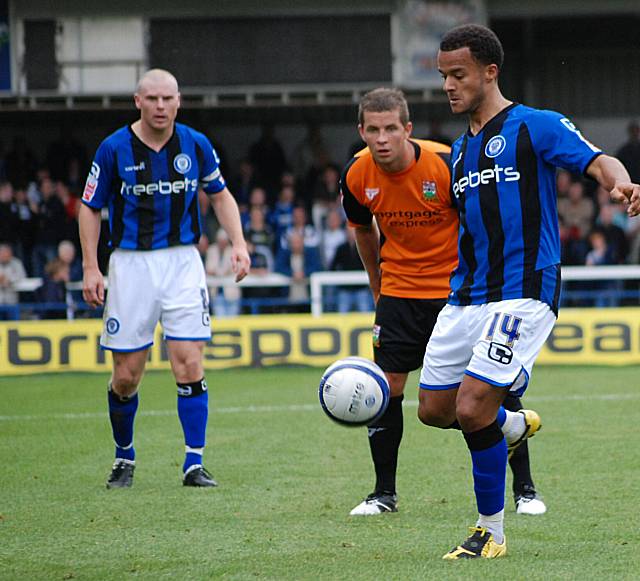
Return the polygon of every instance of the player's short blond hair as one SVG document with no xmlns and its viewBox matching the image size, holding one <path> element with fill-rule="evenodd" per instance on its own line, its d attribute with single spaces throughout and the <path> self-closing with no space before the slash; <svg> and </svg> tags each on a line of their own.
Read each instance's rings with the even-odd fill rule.
<svg viewBox="0 0 640 581">
<path fill-rule="evenodd" d="M 366 93 L 361 99 L 358 111 L 358 121 L 360 125 L 364 125 L 364 114 L 366 111 L 373 112 L 385 112 L 398 110 L 400 115 L 400 120 L 403 125 L 408 125 L 410 118 L 408 104 L 405 95 L 401 90 L 393 88 L 378 88 Z"/>
</svg>

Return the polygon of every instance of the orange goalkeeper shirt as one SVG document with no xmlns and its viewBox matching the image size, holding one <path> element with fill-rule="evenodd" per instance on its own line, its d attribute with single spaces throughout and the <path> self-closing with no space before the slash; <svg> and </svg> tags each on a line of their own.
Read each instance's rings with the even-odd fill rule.
<svg viewBox="0 0 640 581">
<path fill-rule="evenodd" d="M 450 275 L 457 264 L 458 215 L 450 194 L 449 147 L 432 141 L 411 140 L 415 150 L 415 158 L 405 170 L 395 173 L 386 173 L 376 165 L 368 148 L 361 151 L 348 163 L 343 172 L 341 182 L 342 202 L 351 227 L 370 225 L 374 216 L 380 231 L 381 294 L 396 297 L 426 299 L 442 299 L 448 297 Z"/>
</svg>

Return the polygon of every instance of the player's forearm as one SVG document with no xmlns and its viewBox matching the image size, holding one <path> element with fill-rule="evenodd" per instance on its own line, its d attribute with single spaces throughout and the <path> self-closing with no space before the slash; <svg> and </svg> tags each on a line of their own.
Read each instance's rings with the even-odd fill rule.
<svg viewBox="0 0 640 581">
<path fill-rule="evenodd" d="M 617 183 L 628 183 L 631 181 L 628 172 L 622 163 L 616 158 L 605 155 L 600 155 L 593 161 L 587 170 L 587 173 L 608 191 L 613 190 Z"/>
<path fill-rule="evenodd" d="M 366 271 L 368 275 L 371 286 L 379 286 L 380 280 L 379 255 L 379 234 L 375 223 L 368 227 L 359 227 L 355 229 L 356 245 L 357 249 Z"/>
<path fill-rule="evenodd" d="M 225 188 L 222 192 L 210 196 L 213 209 L 220 224 L 228 235 L 231 242 L 234 247 L 243 246 L 247 246 L 243 234 L 239 211 L 235 200 L 229 190 Z"/>
<path fill-rule="evenodd" d="M 97 252 L 101 222 L 101 215 L 99 211 L 94 210 L 83 204 L 82 204 L 79 214 L 79 231 L 82 254 L 82 262 L 84 270 L 98 267 Z"/>
</svg>

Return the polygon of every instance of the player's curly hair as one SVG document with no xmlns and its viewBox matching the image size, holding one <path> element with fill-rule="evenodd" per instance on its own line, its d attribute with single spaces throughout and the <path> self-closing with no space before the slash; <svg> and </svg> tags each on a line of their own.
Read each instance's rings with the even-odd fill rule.
<svg viewBox="0 0 640 581">
<path fill-rule="evenodd" d="M 440 50 L 446 52 L 468 47 L 474 58 L 479 62 L 485 65 L 495 64 L 501 70 L 504 58 L 504 53 L 502 45 L 495 33 L 490 29 L 484 26 L 476 24 L 460 25 L 452 29 L 445 34 L 440 43 Z"/>
<path fill-rule="evenodd" d="M 366 93 L 361 99 L 358 111 L 358 121 L 361 126 L 364 122 L 364 111 L 375 112 L 399 111 L 401 124 L 405 125 L 409 122 L 410 118 L 408 106 L 404 93 L 400 90 L 392 88 L 377 88 Z"/>
</svg>

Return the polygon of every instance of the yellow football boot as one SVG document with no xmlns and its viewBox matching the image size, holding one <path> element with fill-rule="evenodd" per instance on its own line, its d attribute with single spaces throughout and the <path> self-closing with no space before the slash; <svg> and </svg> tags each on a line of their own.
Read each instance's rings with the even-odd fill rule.
<svg viewBox="0 0 640 581">
<path fill-rule="evenodd" d="M 479 558 L 496 558 L 506 556 L 506 537 L 500 545 L 495 541 L 493 535 L 485 528 L 476 526 L 470 528 L 471 535 L 462 543 L 443 556 L 444 560 L 453 560 Z"/>
<path fill-rule="evenodd" d="M 510 458 L 515 450 L 525 441 L 533 436 L 542 428 L 541 419 L 536 411 L 523 409 L 516 412 L 524 415 L 525 427 L 525 431 L 517 440 L 509 444 L 508 445 L 508 457 Z"/>
</svg>

